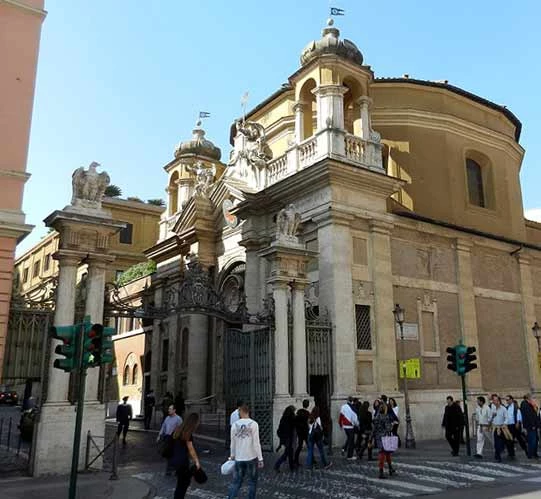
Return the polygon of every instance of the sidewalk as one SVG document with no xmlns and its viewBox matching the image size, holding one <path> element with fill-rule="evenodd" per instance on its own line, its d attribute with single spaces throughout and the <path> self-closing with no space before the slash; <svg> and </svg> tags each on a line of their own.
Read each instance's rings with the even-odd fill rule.
<svg viewBox="0 0 541 499">
<path fill-rule="evenodd" d="M 123 499 L 127 497 L 131 499 L 145 499 L 153 497 L 153 489 L 146 483 L 134 478 L 122 477 L 118 480 L 114 481 L 109 480 L 110 473 L 94 473 L 92 474 L 82 474 L 78 476 L 77 499 L 89 499 L 102 498 Z M 69 476 L 60 477 L 26 478 L 15 478 L 0 480 L 0 496 L 4 499 L 67 499 L 69 488 Z"/>
</svg>

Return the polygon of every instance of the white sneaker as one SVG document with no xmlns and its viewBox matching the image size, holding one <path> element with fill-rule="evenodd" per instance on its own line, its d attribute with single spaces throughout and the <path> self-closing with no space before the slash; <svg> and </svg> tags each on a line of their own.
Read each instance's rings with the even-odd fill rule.
<svg viewBox="0 0 541 499">
<path fill-rule="evenodd" d="M 354 456 L 347 458 L 347 460 L 352 461 L 354 461 L 358 459 L 358 457 L 357 456 Z"/>
</svg>

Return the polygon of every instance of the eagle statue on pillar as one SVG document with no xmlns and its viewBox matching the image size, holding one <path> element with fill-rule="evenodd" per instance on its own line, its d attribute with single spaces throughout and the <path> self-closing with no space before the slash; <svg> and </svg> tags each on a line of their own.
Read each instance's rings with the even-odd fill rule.
<svg viewBox="0 0 541 499">
<path fill-rule="evenodd" d="M 96 169 L 100 164 L 93 161 L 86 171 L 83 166 L 75 170 L 72 176 L 72 199 L 71 204 L 74 206 L 91 209 L 100 210 L 102 200 L 106 189 L 110 182 L 110 176 L 105 172 L 98 173 Z"/>
</svg>

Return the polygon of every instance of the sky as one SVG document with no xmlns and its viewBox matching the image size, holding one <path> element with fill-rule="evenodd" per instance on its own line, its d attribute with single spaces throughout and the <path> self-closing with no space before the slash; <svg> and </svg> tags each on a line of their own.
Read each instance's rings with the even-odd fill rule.
<svg viewBox="0 0 541 499">
<path fill-rule="evenodd" d="M 538 89 L 541 78 L 539 23 L 541 16 L 541 1 L 525 0 L 516 3 L 500 0 L 456 0 L 447 3 L 430 0 L 388 0 L 384 2 L 309 0 L 114 0 L 46 0 L 47 16 L 43 24 L 27 170 L 33 175 L 26 185 L 23 209 L 35 229 L 17 248 L 19 256 L 47 233 L 42 221 L 49 213 L 70 203 L 72 171 L 97 160 L 110 175 L 112 183 L 121 187 L 124 197 L 165 198 L 166 174 L 162 167 L 172 159 L 176 143 L 189 138 L 200 110 L 212 113 L 204 123 L 208 138 L 222 149 L 222 160 L 229 158 L 229 126 L 241 112 L 240 96 L 249 91 L 248 110 L 278 89 L 300 66 L 299 55 L 310 40 L 319 39 L 331 6 L 344 9 L 346 15 L 335 20 L 342 36 L 355 42 L 378 78 L 408 75 L 417 79 L 443 80 L 509 108 L 524 123 L 520 142 L 526 152 L 521 171 L 524 205 L 528 215 L 541 217 L 541 200 L 537 191 L 541 178 L 538 165 L 541 154 L 541 102 Z"/>
</svg>

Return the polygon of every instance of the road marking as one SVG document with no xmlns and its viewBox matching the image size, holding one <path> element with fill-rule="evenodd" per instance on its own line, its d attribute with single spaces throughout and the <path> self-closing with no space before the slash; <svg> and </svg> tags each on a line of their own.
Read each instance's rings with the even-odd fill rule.
<svg viewBox="0 0 541 499">
<path fill-rule="evenodd" d="M 427 487 L 420 485 L 408 484 L 388 479 L 383 482 L 380 479 L 372 478 L 355 473 L 340 472 L 334 471 L 330 472 L 328 470 L 326 474 L 342 477 L 357 479 L 379 484 L 385 487 L 375 487 L 378 493 L 394 497 L 410 497 L 412 494 L 394 490 L 388 488 L 387 485 L 393 485 L 420 492 L 427 492 L 434 493 L 441 492 L 441 489 L 431 487 Z"/>
<path fill-rule="evenodd" d="M 215 498 L 223 498 L 224 494 L 223 493 L 219 494 L 213 492 L 205 489 L 201 489 L 189 487 L 186 497 L 196 497 L 212 499 Z"/>
<path fill-rule="evenodd" d="M 143 481 L 152 481 L 154 478 L 156 474 L 157 473 L 140 473 L 132 475 L 132 477 Z"/>
<path fill-rule="evenodd" d="M 443 463 L 447 468 L 451 468 L 455 467 L 461 470 L 471 471 L 476 473 L 480 473 L 489 475 L 505 477 L 516 477 L 518 473 L 511 473 L 508 471 L 504 471 L 500 469 L 494 469 L 486 467 L 478 466 L 462 463 Z M 442 464 L 441 462 L 433 461 L 425 461 L 429 464 L 434 465 Z"/>
<path fill-rule="evenodd" d="M 490 461 L 480 461 L 479 464 L 485 466 L 498 469 L 502 469 L 519 473 L 530 473 L 536 470 L 528 470 L 519 466 L 515 465 L 511 465 L 502 463 L 498 463 Z"/>
<path fill-rule="evenodd" d="M 532 482 L 541 482 L 541 477 L 535 477 L 531 478 L 524 479 L 521 481 Z"/>
<path fill-rule="evenodd" d="M 485 482 L 491 482 L 495 480 L 495 478 L 472 474 L 470 473 L 461 472 L 450 469 L 443 469 L 432 466 L 415 465 L 407 463 L 400 462 L 399 464 L 401 468 L 407 468 L 412 469 L 429 471 L 460 478 L 462 478 L 474 481 Z M 446 465 L 446 462 L 441 464 Z M 397 465 L 398 468 L 398 462 Z"/>
<path fill-rule="evenodd" d="M 418 480 L 438 483 L 438 484 L 456 488 L 460 488 L 468 486 L 468 483 L 464 482 L 460 482 L 442 477 L 438 476 L 436 477 L 404 470 L 398 464 L 397 469 L 397 473 L 398 477 L 406 476 L 411 477 Z"/>
</svg>

